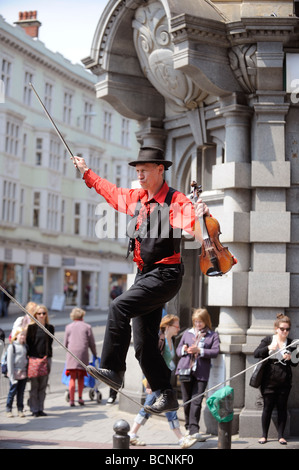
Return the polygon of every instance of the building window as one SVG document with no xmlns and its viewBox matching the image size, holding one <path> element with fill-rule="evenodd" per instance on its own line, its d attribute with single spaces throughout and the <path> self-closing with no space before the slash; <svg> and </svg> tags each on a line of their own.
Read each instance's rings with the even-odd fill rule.
<svg viewBox="0 0 299 470">
<path fill-rule="evenodd" d="M 59 171 L 60 167 L 60 157 L 61 143 L 56 140 L 51 139 L 50 142 L 50 147 L 49 164 L 49 168 L 53 169 L 54 170 Z"/>
<path fill-rule="evenodd" d="M 43 139 L 41 138 L 37 138 L 36 141 L 36 152 L 35 165 L 37 166 L 41 166 L 42 164 L 42 157 L 43 143 Z"/>
<path fill-rule="evenodd" d="M 45 106 L 49 113 L 50 111 L 51 113 L 52 103 L 52 95 L 53 87 L 50 83 L 46 82 L 45 85 L 45 96 L 44 100 Z"/>
<path fill-rule="evenodd" d="M 15 223 L 16 211 L 16 183 L 10 181 L 4 180 L 3 185 L 2 208 L 2 221 L 10 223 Z"/>
<path fill-rule="evenodd" d="M 66 149 L 64 149 L 63 152 L 62 170 L 63 177 L 64 176 L 68 175 L 67 174 L 68 157 L 68 153 Z"/>
<path fill-rule="evenodd" d="M 72 104 L 73 96 L 71 93 L 67 92 L 65 92 L 64 95 L 63 114 L 63 122 L 66 124 L 71 124 L 72 110 Z"/>
<path fill-rule="evenodd" d="M 25 133 L 23 134 L 22 151 L 22 161 L 24 162 L 26 161 L 27 153 L 27 134 Z"/>
<path fill-rule="evenodd" d="M 32 74 L 29 72 L 25 72 L 24 86 L 23 97 L 23 103 L 26 105 L 30 106 L 31 104 L 32 89 L 31 88 L 29 84 L 30 83 L 33 81 L 33 74 Z"/>
<path fill-rule="evenodd" d="M 92 127 L 92 118 L 94 114 L 93 110 L 93 106 L 91 103 L 87 102 L 84 103 L 83 128 L 85 132 L 91 133 Z"/>
<path fill-rule="evenodd" d="M 89 160 L 90 169 L 91 167 L 96 174 L 101 174 L 101 170 L 100 166 L 101 162 L 101 158 L 98 156 L 90 154 L 88 162 Z"/>
<path fill-rule="evenodd" d="M 38 304 L 42 304 L 43 302 L 43 298 L 44 276 L 44 268 L 42 267 L 34 266 L 30 266 L 29 268 L 28 291 L 28 300 L 35 302 Z"/>
<path fill-rule="evenodd" d="M 75 203 L 74 210 L 74 234 L 79 235 L 80 233 L 80 203 Z"/>
<path fill-rule="evenodd" d="M 76 178 L 77 179 L 82 179 L 82 175 L 81 175 L 80 171 L 79 171 L 75 168 L 74 167 Z M 78 158 L 79 157 L 83 157 L 83 154 L 81 153 L 77 153 Z"/>
<path fill-rule="evenodd" d="M 34 192 L 33 203 L 33 227 L 39 227 L 40 221 L 40 192 Z"/>
<path fill-rule="evenodd" d="M 48 194 L 47 213 L 47 229 L 53 231 L 57 231 L 58 229 L 58 214 L 59 212 L 58 208 L 58 204 L 59 200 L 58 195 L 52 194 Z"/>
<path fill-rule="evenodd" d="M 26 189 L 22 188 L 20 190 L 20 196 L 19 213 L 19 221 L 20 225 L 23 225 L 24 223 L 24 215 L 25 197 L 25 190 Z"/>
<path fill-rule="evenodd" d="M 96 238 L 95 227 L 97 220 L 95 215 L 96 209 L 96 205 L 94 204 L 88 204 L 87 209 L 87 237 Z"/>
<path fill-rule="evenodd" d="M 116 165 L 116 178 L 115 183 L 117 187 L 121 187 L 121 169 L 122 169 L 121 165 Z"/>
<path fill-rule="evenodd" d="M 63 233 L 64 233 L 65 227 L 65 205 L 66 207 L 65 201 L 63 198 L 61 201 L 61 207 L 60 224 L 60 232 Z"/>
<path fill-rule="evenodd" d="M 9 96 L 10 94 L 11 73 L 11 64 L 8 60 L 4 59 L 2 59 L 1 75 L 1 79 L 4 85 L 4 90 L 5 96 Z"/>
<path fill-rule="evenodd" d="M 16 156 L 18 155 L 19 143 L 19 125 L 15 124 L 14 122 L 8 121 L 6 123 L 5 150 L 5 152 L 10 154 Z"/>
<path fill-rule="evenodd" d="M 104 140 L 109 141 L 111 141 L 112 129 L 112 113 L 105 111 L 104 114 L 104 127 L 103 131 L 104 135 L 103 136 Z"/>
<path fill-rule="evenodd" d="M 122 122 L 121 139 L 121 145 L 125 147 L 129 147 L 130 139 L 129 141 L 130 126 L 130 122 L 128 119 L 124 118 L 122 118 Z"/>
</svg>

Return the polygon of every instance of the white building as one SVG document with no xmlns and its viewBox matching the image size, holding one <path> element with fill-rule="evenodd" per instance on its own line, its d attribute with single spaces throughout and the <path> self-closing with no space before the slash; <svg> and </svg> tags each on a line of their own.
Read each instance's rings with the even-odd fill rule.
<svg viewBox="0 0 299 470">
<path fill-rule="evenodd" d="M 79 64 L 74 65 L 60 54 L 51 52 L 37 37 L 40 24 L 36 17 L 36 12 L 23 12 L 20 16 L 16 26 L 10 25 L 0 15 L 0 53 L 2 96 L 0 103 L 0 193 L 1 197 L 0 254 L 0 279 L 6 285 L 13 285 L 16 298 L 24 304 L 31 299 L 51 307 L 55 295 L 59 295 L 66 305 L 79 305 L 92 308 L 108 309 L 111 284 L 118 282 L 125 287 L 126 275 L 132 271 L 132 264 L 126 260 L 125 220 L 107 209 L 107 203 L 93 190 L 88 189 L 71 161 L 68 153 L 29 85 L 31 81 L 74 155 L 82 155 L 94 171 L 120 186 L 129 187 L 134 173 L 126 162 L 135 158 L 138 150 L 135 134 L 138 124 L 118 114 L 109 104 L 95 99 L 95 88 L 96 78 Z"/>
</svg>

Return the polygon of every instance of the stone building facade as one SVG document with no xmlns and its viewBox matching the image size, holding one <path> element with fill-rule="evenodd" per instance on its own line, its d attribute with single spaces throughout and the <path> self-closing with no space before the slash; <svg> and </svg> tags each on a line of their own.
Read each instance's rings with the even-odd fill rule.
<svg viewBox="0 0 299 470">
<path fill-rule="evenodd" d="M 289 72 L 286 59 L 298 51 L 298 19 L 294 12 L 293 2 L 287 0 L 250 2 L 246 1 L 170 0 L 110 0 L 99 20 L 89 57 L 83 60 L 84 65 L 97 76 L 97 97 L 105 100 L 123 115 L 138 120 L 140 128 L 136 136 L 139 143 L 159 145 L 165 149 L 167 159 L 174 162 L 167 176 L 169 184 L 186 193 L 190 192 L 190 182 L 195 179 L 203 188 L 202 196 L 221 225 L 221 241 L 238 258 L 238 264 L 225 276 L 208 279 L 199 274 L 196 246 L 189 240 L 185 240 L 183 253 L 186 269 L 184 284 L 179 297 L 173 303 L 172 307 L 181 317 L 182 326 L 189 326 L 192 307 L 207 305 L 220 335 L 226 379 L 254 363 L 252 353 L 262 337 L 273 332 L 273 324 L 278 312 L 285 312 L 292 320 L 291 338 L 298 337 L 299 272 L 298 233 L 298 200 L 299 196 L 298 147 L 299 113 L 294 94 L 287 92 L 286 85 Z M 260 428 L 261 400 L 259 392 L 248 387 L 249 376 L 243 374 L 231 383 L 235 391 L 235 428 L 244 436 L 257 436 Z M 299 410 L 298 387 L 298 371 L 295 370 L 293 390 L 289 402 L 290 408 L 289 433 L 298 435 L 299 425 L 295 418 Z"/>
</svg>

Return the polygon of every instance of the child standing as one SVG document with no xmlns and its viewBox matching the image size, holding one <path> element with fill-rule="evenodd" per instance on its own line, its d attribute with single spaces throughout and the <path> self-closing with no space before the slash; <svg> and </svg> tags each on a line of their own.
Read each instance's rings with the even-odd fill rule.
<svg viewBox="0 0 299 470">
<path fill-rule="evenodd" d="M 12 408 L 14 397 L 17 396 L 17 408 L 19 417 L 24 417 L 23 409 L 24 407 L 24 395 L 27 378 L 27 365 L 28 361 L 27 357 L 26 334 L 22 329 L 18 329 L 15 333 L 7 350 L 7 366 L 8 372 L 7 374 L 10 381 L 10 387 L 7 399 L 6 407 L 7 417 L 13 417 Z"/>
</svg>

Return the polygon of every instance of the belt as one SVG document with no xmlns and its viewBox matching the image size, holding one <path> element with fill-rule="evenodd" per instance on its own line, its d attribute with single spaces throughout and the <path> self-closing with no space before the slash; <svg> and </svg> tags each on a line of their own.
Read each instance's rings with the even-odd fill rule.
<svg viewBox="0 0 299 470">
<path fill-rule="evenodd" d="M 157 264 L 149 265 L 144 265 L 142 270 L 141 271 L 138 267 L 138 272 L 142 274 L 145 274 L 155 269 L 160 268 L 164 269 L 171 268 L 175 268 L 182 269 L 182 263 L 176 264 L 171 264 L 155 263 Z"/>
</svg>

